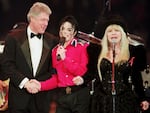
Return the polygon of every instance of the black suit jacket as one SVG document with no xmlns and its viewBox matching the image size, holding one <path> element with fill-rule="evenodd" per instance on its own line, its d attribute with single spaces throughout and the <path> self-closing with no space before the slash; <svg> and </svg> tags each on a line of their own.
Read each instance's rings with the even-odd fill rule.
<svg viewBox="0 0 150 113">
<path fill-rule="evenodd" d="M 3 56 L 4 54 L 4 58 L 2 62 L 3 66 L 3 69 L 6 75 L 6 76 L 10 77 L 9 94 L 9 100 L 8 100 L 10 109 L 12 107 L 14 107 L 20 109 L 24 109 L 29 104 L 29 100 L 32 99 L 36 99 L 36 105 L 37 105 L 39 109 L 43 109 L 45 107 L 49 107 L 48 100 L 48 93 L 46 92 L 40 92 L 37 94 L 29 94 L 24 88 L 22 89 L 19 88 L 19 85 L 24 78 L 26 77 L 30 79 L 34 78 L 40 81 L 42 81 L 47 79 L 52 76 L 53 71 L 52 66 L 51 53 L 52 49 L 58 42 L 58 38 L 52 35 L 53 34 L 44 33 L 43 36 L 43 47 L 42 54 L 39 66 L 35 77 L 33 75 L 33 71 L 32 67 L 30 51 L 29 46 L 26 29 L 21 29 L 23 30 L 16 30 L 8 34 L 8 35 L 6 38 L 4 51 Z"/>
</svg>

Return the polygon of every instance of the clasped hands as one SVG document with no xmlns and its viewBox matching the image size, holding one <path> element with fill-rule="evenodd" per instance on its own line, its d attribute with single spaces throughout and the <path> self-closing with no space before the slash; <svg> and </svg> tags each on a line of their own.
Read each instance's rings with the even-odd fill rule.
<svg viewBox="0 0 150 113">
<path fill-rule="evenodd" d="M 34 94 L 39 92 L 41 88 L 41 86 L 40 82 L 35 79 L 30 79 L 32 80 L 27 81 L 24 86 L 25 89 L 26 87 L 26 90 L 30 93 Z"/>
<path fill-rule="evenodd" d="M 35 79 L 30 79 L 32 80 L 27 81 L 24 86 L 24 89 L 25 87 L 27 91 L 32 94 L 38 93 L 41 89 L 41 85 L 40 82 Z M 77 76 L 73 78 L 73 81 L 75 85 L 79 85 L 83 84 L 84 81 L 82 77 L 78 76 Z"/>
</svg>

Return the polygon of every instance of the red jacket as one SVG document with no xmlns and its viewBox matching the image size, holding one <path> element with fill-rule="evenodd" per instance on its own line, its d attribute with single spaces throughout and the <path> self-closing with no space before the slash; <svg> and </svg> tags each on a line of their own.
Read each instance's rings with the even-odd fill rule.
<svg viewBox="0 0 150 113">
<path fill-rule="evenodd" d="M 66 50 L 66 58 L 63 60 L 57 60 L 56 54 L 58 46 L 55 47 L 52 52 L 52 60 L 53 66 L 57 71 L 57 75 L 54 75 L 49 79 L 45 81 L 41 82 L 41 90 L 49 90 L 58 87 L 62 87 L 71 86 L 75 85 L 72 80 L 74 77 L 79 76 L 83 76 L 87 70 L 88 57 L 87 53 L 87 49 L 88 44 L 82 44 L 77 41 L 77 39 L 73 39 L 69 45 L 65 48 Z"/>
</svg>

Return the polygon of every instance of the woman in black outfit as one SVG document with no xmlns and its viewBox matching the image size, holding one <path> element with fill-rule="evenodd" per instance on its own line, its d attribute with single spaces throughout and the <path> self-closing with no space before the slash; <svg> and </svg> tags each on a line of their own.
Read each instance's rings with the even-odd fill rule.
<svg viewBox="0 0 150 113">
<path fill-rule="evenodd" d="M 95 78 L 94 88 L 94 92 L 92 96 L 91 111 L 93 113 L 138 113 L 142 110 L 147 110 L 149 106 L 149 104 L 146 100 L 144 92 L 143 83 L 141 73 L 141 71 L 145 68 L 146 64 L 146 53 L 143 45 L 134 40 L 131 39 L 128 35 L 124 22 L 120 16 L 109 16 L 108 20 L 105 24 L 104 28 L 105 31 L 103 37 L 101 41 L 100 47 L 93 44 L 91 44 L 88 48 L 89 58 L 88 71 L 84 77 L 85 83 L 87 79 Z M 95 50 L 99 51 L 99 56 L 95 51 Z M 96 55 L 93 54 L 96 53 Z"/>
</svg>

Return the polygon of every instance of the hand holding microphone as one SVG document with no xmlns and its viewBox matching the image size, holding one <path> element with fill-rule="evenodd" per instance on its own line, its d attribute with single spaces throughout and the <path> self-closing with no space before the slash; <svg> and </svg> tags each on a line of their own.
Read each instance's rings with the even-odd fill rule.
<svg viewBox="0 0 150 113">
<path fill-rule="evenodd" d="M 57 49 L 57 54 L 56 52 L 57 58 L 58 61 L 62 59 L 62 61 L 65 57 L 65 51 L 66 51 L 63 46 L 64 46 L 65 40 L 66 40 L 65 37 L 61 37 L 59 43 L 59 47 Z"/>
</svg>

